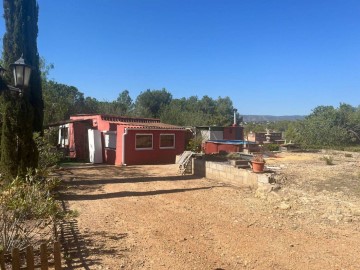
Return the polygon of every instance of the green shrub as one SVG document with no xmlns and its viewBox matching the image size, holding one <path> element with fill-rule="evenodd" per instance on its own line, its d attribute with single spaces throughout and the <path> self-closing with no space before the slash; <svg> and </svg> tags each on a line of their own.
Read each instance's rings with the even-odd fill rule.
<svg viewBox="0 0 360 270">
<path fill-rule="evenodd" d="M 201 146 L 202 141 L 201 138 L 193 138 L 195 139 L 191 139 L 188 144 L 186 148 L 186 150 L 191 151 L 198 153 L 201 152 L 202 149 Z"/>
<path fill-rule="evenodd" d="M 266 151 L 279 151 L 280 147 L 278 144 L 264 144 L 263 148 L 265 152 Z"/>
<path fill-rule="evenodd" d="M 331 156 L 324 156 L 319 159 L 325 161 L 325 164 L 328 165 L 334 165 L 333 161 L 333 157 Z"/>
<path fill-rule="evenodd" d="M 56 221 L 64 218 L 66 214 L 57 201 L 53 198 L 52 193 L 59 183 L 58 178 L 45 178 L 42 172 L 37 171 L 35 172 L 30 172 L 24 177 L 17 177 L 9 184 L 1 187 L 0 194 L 0 250 L 4 250 L 8 252 L 15 247 L 22 249 L 30 244 L 37 245 L 40 241 L 49 240 L 54 237 L 54 228 Z"/>
<path fill-rule="evenodd" d="M 232 152 L 227 154 L 227 159 L 232 160 L 237 160 L 242 158 L 240 156 L 239 153 L 236 152 Z"/>
<path fill-rule="evenodd" d="M 55 165 L 59 163 L 63 156 L 63 154 L 57 150 L 57 148 L 50 143 L 48 138 L 50 138 L 49 135 L 50 137 L 49 131 L 45 131 L 44 136 L 40 136 L 40 134 L 35 132 L 34 137 L 35 143 L 36 143 L 39 154 L 38 163 L 38 168 L 48 168 Z"/>
<path fill-rule="evenodd" d="M 344 148 L 345 151 L 356 152 L 360 152 L 360 146 L 349 146 Z"/>
</svg>

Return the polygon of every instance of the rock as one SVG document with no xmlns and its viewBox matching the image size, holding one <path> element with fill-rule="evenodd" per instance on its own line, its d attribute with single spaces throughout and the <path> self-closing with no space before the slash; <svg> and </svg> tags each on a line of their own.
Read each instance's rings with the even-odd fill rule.
<svg viewBox="0 0 360 270">
<path fill-rule="evenodd" d="M 258 183 L 267 184 L 273 182 L 272 177 L 272 175 L 270 174 L 260 174 L 258 175 L 257 176 L 257 181 Z"/>
<path fill-rule="evenodd" d="M 353 216 L 360 216 L 360 209 L 352 209 L 351 211 Z"/>
<path fill-rule="evenodd" d="M 277 191 L 281 189 L 281 186 L 278 184 L 272 184 L 272 191 Z"/>
<path fill-rule="evenodd" d="M 291 207 L 291 205 L 285 202 L 281 202 L 281 203 L 278 207 L 279 209 L 284 210 L 289 210 Z"/>
<path fill-rule="evenodd" d="M 261 184 L 260 186 L 260 183 L 255 193 L 255 197 L 257 198 L 266 199 L 268 193 L 272 191 L 271 190 L 272 188 L 270 184 Z"/>
<path fill-rule="evenodd" d="M 348 217 L 348 215 L 346 218 L 345 216 L 343 220 L 346 222 L 352 222 L 353 221 L 352 217 Z"/>
<path fill-rule="evenodd" d="M 267 201 L 272 202 L 277 202 L 281 201 L 281 197 L 278 193 L 274 192 L 270 192 L 269 194 L 268 192 L 267 199 L 266 197 Z"/>
<path fill-rule="evenodd" d="M 326 213 L 322 215 L 321 216 L 322 219 L 326 219 L 328 217 Z"/>
<path fill-rule="evenodd" d="M 329 220 L 337 222 L 341 221 L 343 219 L 343 215 L 332 214 L 334 215 L 329 215 L 328 218 Z"/>
<path fill-rule="evenodd" d="M 279 190 L 280 186 L 276 184 L 269 184 L 263 183 L 261 184 L 259 183 L 258 187 L 255 193 L 255 197 L 263 199 L 266 199 L 268 197 L 269 193 L 274 193 L 273 191 Z M 279 197 L 278 195 L 277 197 Z"/>
</svg>

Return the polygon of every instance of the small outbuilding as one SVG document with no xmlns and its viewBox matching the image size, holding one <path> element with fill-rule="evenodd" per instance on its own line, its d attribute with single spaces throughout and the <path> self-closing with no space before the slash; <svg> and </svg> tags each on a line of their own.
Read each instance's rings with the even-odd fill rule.
<svg viewBox="0 0 360 270">
<path fill-rule="evenodd" d="M 130 117 L 96 114 L 84 114 L 71 116 L 69 120 L 58 123 L 59 129 L 59 138 L 58 145 L 66 150 L 71 158 L 75 158 L 79 160 L 89 161 L 93 163 L 104 163 L 116 165 L 168 164 L 175 163 L 176 156 L 182 153 L 185 149 L 185 136 L 186 130 L 182 127 L 161 123 L 159 119 Z"/>
</svg>

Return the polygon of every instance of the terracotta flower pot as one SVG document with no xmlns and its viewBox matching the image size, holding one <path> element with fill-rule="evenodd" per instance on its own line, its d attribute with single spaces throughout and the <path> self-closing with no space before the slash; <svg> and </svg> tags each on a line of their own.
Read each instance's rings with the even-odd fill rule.
<svg viewBox="0 0 360 270">
<path fill-rule="evenodd" d="M 253 172 L 263 172 L 264 170 L 264 168 L 265 162 L 262 162 L 252 161 L 252 166 Z"/>
</svg>

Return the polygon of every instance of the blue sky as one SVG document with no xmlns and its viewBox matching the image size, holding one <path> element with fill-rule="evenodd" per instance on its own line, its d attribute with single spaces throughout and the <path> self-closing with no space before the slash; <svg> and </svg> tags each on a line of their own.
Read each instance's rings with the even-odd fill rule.
<svg viewBox="0 0 360 270">
<path fill-rule="evenodd" d="M 309 114 L 317 105 L 329 105 L 338 106 L 341 101 L 358 107 L 360 95 L 360 1 L 338 0 L 148 0 L 37 0 L 40 6 L 38 48 L 40 55 L 55 66 L 49 77 L 61 83 L 75 86 L 87 96 L 110 101 L 116 99 L 119 93 L 125 89 L 129 90 L 133 100 L 143 90 L 166 88 L 176 98 L 207 95 L 214 98 L 229 96 L 241 114 L 302 115 Z M 0 36 L 5 32 L 3 21 L 0 25 Z"/>
</svg>

